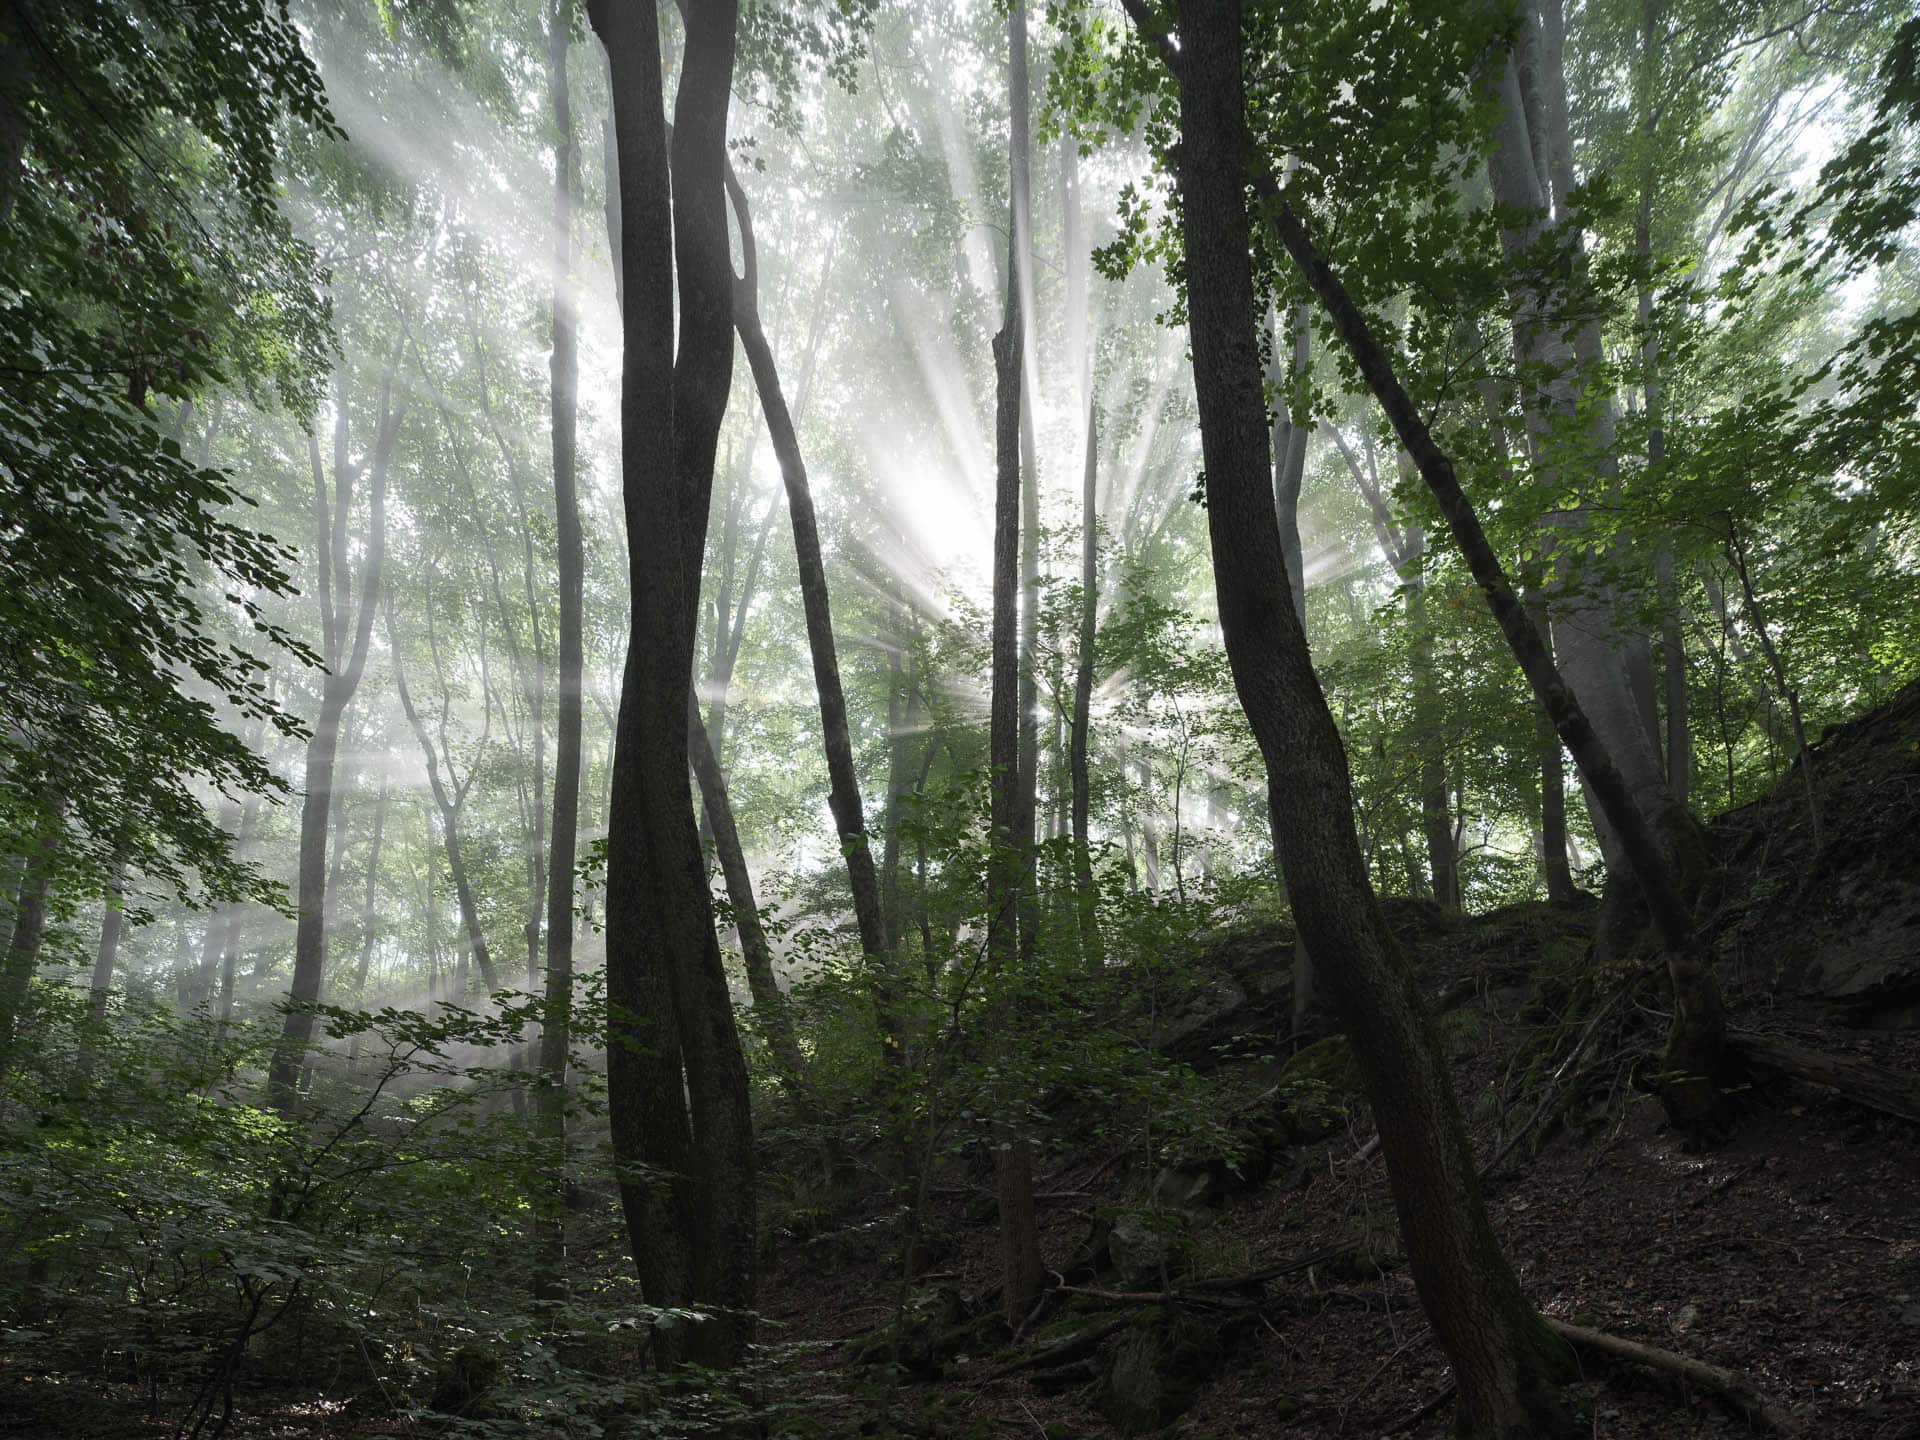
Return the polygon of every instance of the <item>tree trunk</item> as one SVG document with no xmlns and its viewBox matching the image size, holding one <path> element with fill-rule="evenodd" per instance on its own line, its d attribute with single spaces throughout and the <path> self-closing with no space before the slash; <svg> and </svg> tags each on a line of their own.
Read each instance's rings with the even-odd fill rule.
<svg viewBox="0 0 1920 1440">
<path fill-rule="evenodd" d="M 840 674 L 821 544 L 804 458 L 757 309 L 757 262 L 749 211 L 743 189 L 729 169 L 726 180 L 740 231 L 746 273 L 736 287 L 733 319 L 747 357 L 783 476 L 793 531 L 804 614 L 821 718 L 829 781 L 829 804 L 846 864 L 861 946 L 874 973 L 883 1056 L 894 1065 L 904 1062 L 904 1036 L 893 995 L 894 983 L 878 875 L 868 836 Z"/>
<path fill-rule="evenodd" d="M 467 794 L 475 778 L 471 768 L 465 782 L 454 777 L 452 753 L 442 755 L 415 705 L 406 677 L 389 593 L 385 604 L 387 631 L 397 692 L 405 715 L 421 747 L 428 774 L 430 792 L 441 819 L 442 840 L 467 942 L 466 957 L 479 972 L 488 995 L 500 987 L 480 918 L 465 862 L 459 827 Z M 445 709 L 451 702 L 442 676 L 442 738 L 445 742 Z M 468 979 L 463 964 L 458 996 L 464 999 Z M 443 760 L 448 774 L 443 780 L 441 770 Z"/>
<path fill-rule="evenodd" d="M 1019 959 L 1022 883 L 1029 845 L 1022 842 L 1022 826 L 1032 818 L 1022 812 L 1019 699 L 1022 687 L 1018 610 L 1022 497 L 1022 434 L 1024 338 L 1022 204 L 1026 192 L 1026 29 L 1024 0 L 1013 0 L 1009 16 L 1010 84 L 1014 117 L 1010 154 L 1015 222 L 1010 233 L 1006 298 L 1002 328 L 993 343 L 996 381 L 996 467 L 990 705 L 991 839 L 987 873 L 988 947 L 991 972 L 1003 984 Z M 1030 1149 L 1017 1123 L 1003 1115 L 998 1121 L 994 1160 L 1001 1243 L 1003 1310 L 1011 1327 L 1023 1325 L 1045 1278 L 1035 1219 Z M 995 1095 L 996 1109 L 1014 1109 L 1015 1095 Z"/>
<path fill-rule="evenodd" d="M 1566 681 L 1506 576 L 1448 459 L 1395 375 L 1390 358 L 1372 334 L 1369 323 L 1321 255 L 1298 215 L 1291 209 L 1270 170 L 1259 167 L 1252 176 L 1268 222 L 1313 289 L 1354 362 L 1426 482 L 1513 653 L 1619 841 L 1663 941 L 1676 1010 L 1666 1052 L 1662 1098 L 1670 1119 L 1697 1140 L 1717 1132 L 1722 1121 L 1714 1078 L 1720 1069 L 1725 1026 L 1718 990 L 1650 820 Z M 1130 12 L 1146 13 L 1136 0 L 1125 0 Z"/>
<path fill-rule="evenodd" d="M 1079 932 L 1083 959 L 1093 967 L 1103 963 L 1104 948 L 1098 921 L 1097 893 L 1091 860 L 1090 817 L 1090 710 L 1095 678 L 1099 588 L 1097 478 L 1098 446 L 1097 417 L 1089 395 L 1082 494 L 1081 606 L 1069 742 L 1069 764 L 1071 791 L 1071 827 Z"/>
<path fill-rule="evenodd" d="M 115 861 L 103 907 L 101 930 L 90 982 L 88 1013 L 89 1028 L 96 1034 L 104 1028 L 113 982 L 118 947 L 124 925 L 125 861 Z"/>
<path fill-rule="evenodd" d="M 34 977 L 46 920 L 46 907 L 53 871 L 57 863 L 57 822 L 46 825 L 21 870 L 17 889 L 11 894 L 12 926 L 0 967 L 0 1089 L 4 1085 L 14 1063 L 20 1020 Z"/>
<path fill-rule="evenodd" d="M 621 469 L 628 532 L 653 544 L 650 554 L 629 546 L 630 637 L 618 719 L 609 819 L 606 931 L 610 1022 L 608 1092 L 621 1196 L 645 1300 L 655 1305 L 711 1304 L 715 1316 L 680 1332 L 655 1331 L 655 1356 L 724 1367 L 736 1361 L 753 1334 L 755 1187 L 748 1081 L 719 948 L 691 794 L 688 721 L 703 553 L 717 442 L 733 371 L 733 287 L 724 185 L 726 125 L 737 19 L 735 0 L 709 0 L 688 10 L 672 141 L 672 182 L 669 186 L 656 5 L 589 0 L 589 16 L 608 53 L 614 101 L 622 306 Z"/>
<path fill-rule="evenodd" d="M 551 1209 L 536 1220 L 536 1298 L 551 1301 L 564 1297 L 565 1226 L 564 1159 L 573 970 L 574 894 L 582 762 L 583 698 L 583 540 L 577 493 L 578 327 L 572 263 L 573 192 L 578 148 L 573 128 L 567 62 L 574 0 L 554 0 L 549 15 L 549 82 L 555 132 L 553 352 L 550 361 L 551 446 L 555 500 L 558 595 L 558 685 L 552 831 L 548 860 L 545 1002 L 539 1052 L 539 1133 L 554 1146 L 556 1167 L 545 1202 Z"/>
<path fill-rule="evenodd" d="M 1570 904 L 1577 898 L 1578 892 L 1569 862 L 1562 744 L 1552 719 L 1543 708 L 1536 711 L 1541 793 L 1541 857 L 1542 877 L 1551 903 Z M 1550 631 L 1542 616 L 1530 612 L 1529 619 L 1545 645 L 1550 646 Z"/>
<path fill-rule="evenodd" d="M 1296 395 L 1288 386 L 1289 368 L 1282 360 L 1276 336 L 1268 376 L 1275 398 L 1272 431 L 1273 486 L 1274 504 L 1290 595 L 1304 632 L 1306 621 L 1304 562 L 1298 515 L 1308 439 L 1313 428 L 1311 422 L 1296 422 L 1291 407 Z M 1298 305 L 1287 311 L 1287 334 L 1291 356 L 1291 373 L 1298 389 L 1307 389 L 1311 334 L 1305 305 Z"/>
<path fill-rule="evenodd" d="M 806 1063 L 797 1040 L 788 1003 L 775 978 L 771 947 L 763 927 L 723 774 L 696 708 L 689 718 L 690 755 L 708 827 L 712 833 L 741 946 L 743 962 L 755 1011 L 784 1086 L 797 1100 L 805 1095 Z"/>
<path fill-rule="evenodd" d="M 308 744 L 297 873 L 297 919 L 294 968 L 287 1012 L 268 1072 L 269 1100 L 285 1116 L 296 1104 L 295 1083 L 315 1026 L 311 1006 L 319 1000 L 326 962 L 326 890 L 328 826 L 341 721 L 364 672 L 374 616 L 379 600 L 384 556 L 388 465 L 406 412 L 406 401 L 393 405 L 391 366 L 382 382 L 379 418 L 372 453 L 364 464 L 370 476 L 368 533 L 358 601 L 351 618 L 352 639 L 349 647 L 347 538 L 354 476 L 358 471 L 348 457 L 346 386 L 343 377 L 335 397 L 334 482 L 330 514 L 317 440 L 309 435 L 309 452 L 321 549 L 317 559 L 324 656 L 329 670 L 323 681 L 320 710 Z"/>
<path fill-rule="evenodd" d="M 1353 1044 L 1376 1116 L 1412 1273 L 1431 1323 L 1459 1381 L 1462 1430 L 1476 1435 L 1513 1437 L 1572 1433 L 1556 1384 L 1572 1367 L 1522 1293 L 1488 1222 L 1450 1073 L 1410 969 L 1385 930 L 1368 884 L 1357 838 L 1345 754 L 1289 597 L 1273 508 L 1245 194 L 1249 158 L 1244 129 L 1241 8 L 1237 0 L 1182 0 L 1177 50 L 1141 0 L 1126 0 L 1136 22 L 1156 40 L 1179 81 L 1182 143 L 1178 178 L 1192 355 L 1221 628 L 1235 685 L 1267 767 L 1272 825 L 1296 915 Z"/>
</svg>

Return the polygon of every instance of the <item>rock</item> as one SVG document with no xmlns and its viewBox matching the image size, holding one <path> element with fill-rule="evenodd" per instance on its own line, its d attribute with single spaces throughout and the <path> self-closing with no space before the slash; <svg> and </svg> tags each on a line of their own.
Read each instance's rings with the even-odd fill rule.
<svg viewBox="0 0 1920 1440">
<path fill-rule="evenodd" d="M 1165 1283 L 1165 1277 L 1179 1274 L 1184 1267 L 1187 1251 L 1184 1225 L 1176 1215 L 1157 1215 L 1131 1210 L 1119 1216 L 1114 1222 L 1108 1238 L 1108 1248 L 1116 1272 L 1126 1289 L 1160 1289 Z"/>
<path fill-rule="evenodd" d="M 1196 1211 L 1217 1207 L 1226 1199 L 1226 1188 L 1213 1166 L 1194 1169 L 1183 1167 L 1165 1167 L 1156 1175 L 1152 1189 L 1154 1202 L 1173 1210 Z"/>
<path fill-rule="evenodd" d="M 1112 1347 L 1101 1387 L 1100 1409 L 1124 1435 L 1142 1435 L 1162 1428 L 1190 1409 L 1202 1388 L 1219 1369 L 1229 1348 L 1222 1333 L 1196 1318 L 1171 1310 L 1146 1312 Z"/>
<path fill-rule="evenodd" d="M 1902 1326 L 1913 1329 L 1920 1329 L 1920 1303 L 1908 1303 L 1901 1311 L 1899 1315 L 1899 1322 Z"/>
<path fill-rule="evenodd" d="M 1216 1048 L 1246 1035 L 1258 1035 L 1269 1044 L 1273 1035 L 1284 1036 L 1290 1028 L 1293 951 L 1292 931 L 1270 925 L 1258 925 L 1226 933 L 1210 942 L 1200 966 L 1206 977 L 1184 1001 L 1162 1016 L 1156 1027 L 1153 1044 L 1162 1052 L 1198 1065 L 1211 1059 Z"/>
</svg>

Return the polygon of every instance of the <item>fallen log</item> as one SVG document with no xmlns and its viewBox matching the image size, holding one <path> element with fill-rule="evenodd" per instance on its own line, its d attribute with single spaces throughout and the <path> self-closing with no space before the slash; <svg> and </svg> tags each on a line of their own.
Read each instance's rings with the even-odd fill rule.
<svg viewBox="0 0 1920 1440">
<path fill-rule="evenodd" d="M 988 1380 L 1003 1378 L 1026 1370 L 1045 1369 L 1072 1363 L 1092 1353 L 1108 1337 L 1132 1322 L 1132 1315 L 1122 1314 L 1097 1323 L 1051 1344 L 1031 1354 L 987 1372 L 982 1378 Z"/>
<path fill-rule="evenodd" d="M 1810 1049 L 1776 1036 L 1737 1030 L 1729 1036 L 1729 1047 L 1750 1065 L 1833 1090 L 1855 1104 L 1910 1121 L 1920 1122 L 1920 1079 L 1865 1062 Z"/>
<path fill-rule="evenodd" d="M 1662 1371 L 1717 1394 L 1751 1422 L 1789 1437 L 1805 1434 L 1798 1420 L 1762 1396 L 1742 1374 L 1653 1346 L 1544 1316 L 1549 1327 L 1576 1347 Z"/>
</svg>

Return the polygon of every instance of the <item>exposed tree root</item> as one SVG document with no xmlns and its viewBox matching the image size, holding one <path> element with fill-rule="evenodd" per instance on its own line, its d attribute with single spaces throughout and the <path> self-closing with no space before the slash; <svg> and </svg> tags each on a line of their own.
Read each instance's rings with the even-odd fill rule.
<svg viewBox="0 0 1920 1440">
<path fill-rule="evenodd" d="M 1723 1368 L 1642 1343 L 1543 1316 L 1551 1328 L 1576 1347 L 1662 1371 L 1717 1394 L 1750 1421 L 1784 1436 L 1798 1436 L 1805 1433 L 1797 1419 L 1762 1396 L 1744 1376 Z"/>
<path fill-rule="evenodd" d="M 1838 1091 L 1844 1098 L 1870 1109 L 1920 1123 L 1920 1080 L 1872 1064 L 1802 1047 L 1779 1037 L 1737 1030 L 1730 1037 L 1730 1047 L 1750 1065 Z"/>
</svg>

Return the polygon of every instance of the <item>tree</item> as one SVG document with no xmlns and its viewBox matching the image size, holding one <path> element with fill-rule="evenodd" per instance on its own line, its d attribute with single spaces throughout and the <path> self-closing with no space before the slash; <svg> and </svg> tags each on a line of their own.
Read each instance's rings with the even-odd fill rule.
<svg viewBox="0 0 1920 1440">
<path fill-rule="evenodd" d="M 327 841 L 341 723 L 363 677 L 380 596 L 385 547 L 388 470 L 409 405 L 394 396 L 395 365 L 389 364 L 380 382 L 373 438 L 361 460 L 352 459 L 348 379 L 337 375 L 332 408 L 332 493 L 329 497 L 317 434 L 309 430 L 307 444 L 312 482 L 318 601 L 326 672 L 321 687 L 320 705 L 307 746 L 297 882 L 297 925 L 291 1001 L 268 1073 L 268 1088 L 276 1108 L 290 1114 L 295 1102 L 294 1083 L 314 1027 L 313 1005 L 319 1000 L 326 963 Z M 359 567 L 357 600 L 350 547 L 356 476 L 367 475 L 367 515 L 364 554 Z"/>
<path fill-rule="evenodd" d="M 670 188 L 655 6 L 592 0 L 588 15 L 607 52 L 613 87 L 622 300 L 621 475 L 631 547 L 629 644 L 617 727 L 608 846 L 609 1093 L 623 1204 L 646 1299 L 653 1306 L 710 1305 L 715 1316 L 682 1339 L 668 1333 L 656 1353 L 723 1364 L 737 1357 L 750 1335 L 754 1274 L 754 1163 L 746 1074 L 722 967 L 690 794 L 687 728 L 702 556 L 718 429 L 726 407 L 732 363 L 733 284 L 726 224 L 725 132 L 738 12 L 730 0 L 704 0 L 685 9 L 685 44 L 673 128 Z M 675 352 L 674 280 L 680 309 Z"/>
<path fill-rule="evenodd" d="M 568 55 L 575 12 L 572 0 L 552 0 L 548 20 L 548 84 L 554 131 L 554 284 L 551 310 L 553 339 L 550 367 L 550 428 L 557 543 L 558 617 L 558 692 L 551 848 L 548 855 L 545 1007 L 538 1059 L 543 1082 L 539 1107 L 546 1135 L 558 1145 L 565 1141 L 575 921 L 575 871 L 580 820 L 584 662 L 583 625 L 584 551 L 577 491 L 578 339 L 572 241 L 574 189 L 578 154 L 568 73 Z M 541 1221 L 542 1292 L 551 1298 L 562 1286 L 558 1273 L 565 1246 L 563 1210 Z M 565 1206 L 557 1184 L 547 1203 Z"/>
<path fill-rule="evenodd" d="M 1137 26 L 1159 45 L 1179 84 L 1181 154 L 1178 177 L 1187 303 L 1220 621 L 1234 682 L 1267 768 L 1273 830 L 1299 926 L 1351 1040 L 1375 1111 L 1409 1261 L 1425 1307 L 1458 1382 L 1463 1433 L 1513 1437 L 1572 1432 L 1571 1421 L 1556 1386 L 1568 1369 L 1564 1351 L 1526 1300 L 1492 1233 L 1446 1064 L 1408 967 L 1382 924 L 1360 859 L 1344 750 L 1307 654 L 1304 632 L 1289 595 L 1273 501 L 1265 401 L 1262 394 L 1245 178 L 1250 167 L 1244 117 L 1243 38 L 1239 0 L 1182 0 L 1176 52 L 1142 0 L 1127 0 Z"/>
</svg>

